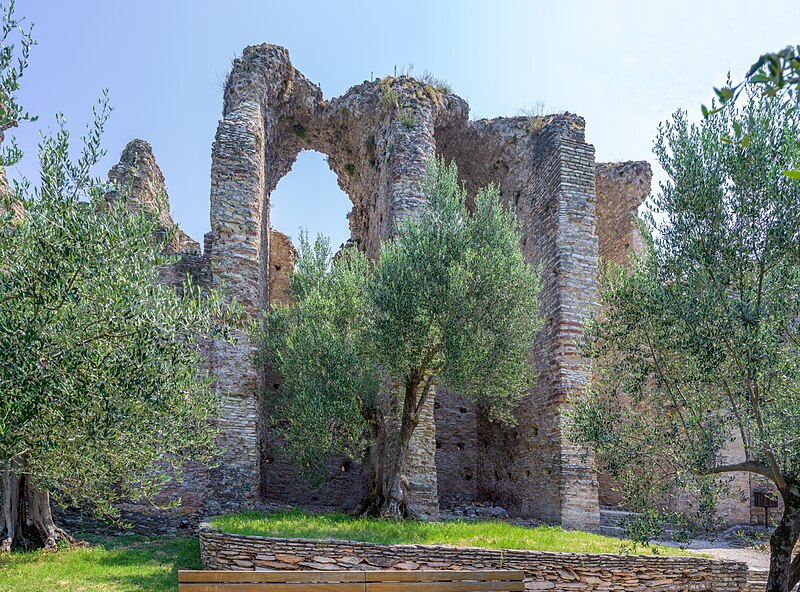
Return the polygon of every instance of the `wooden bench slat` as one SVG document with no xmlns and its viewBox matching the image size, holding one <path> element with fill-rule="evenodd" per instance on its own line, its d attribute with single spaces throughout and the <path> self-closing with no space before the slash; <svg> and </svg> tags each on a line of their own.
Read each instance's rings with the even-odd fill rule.
<svg viewBox="0 0 800 592">
<path fill-rule="evenodd" d="M 179 570 L 178 575 L 178 581 L 189 583 L 210 583 L 263 582 L 267 583 L 320 582 L 364 582 L 364 572 L 340 571 L 226 571 Z"/>
<path fill-rule="evenodd" d="M 485 581 L 481 582 L 467 581 L 432 582 L 406 581 L 404 582 L 371 582 L 366 584 L 366 592 L 409 592 L 413 591 L 426 592 L 486 592 L 490 591 L 509 592 L 524 591 L 524 582 Z"/>
<path fill-rule="evenodd" d="M 524 571 L 514 570 L 450 571 L 442 570 L 434 571 L 424 570 L 422 571 L 375 571 L 365 572 L 365 577 L 367 582 L 445 581 L 461 581 L 465 580 L 482 581 L 524 581 Z"/>
<path fill-rule="evenodd" d="M 180 570 L 178 574 L 179 592 L 300 592 L 307 590 L 314 592 L 524 592 L 524 572 L 517 570 L 452 571 L 439 570 L 401 571 L 244 571 Z"/>
</svg>

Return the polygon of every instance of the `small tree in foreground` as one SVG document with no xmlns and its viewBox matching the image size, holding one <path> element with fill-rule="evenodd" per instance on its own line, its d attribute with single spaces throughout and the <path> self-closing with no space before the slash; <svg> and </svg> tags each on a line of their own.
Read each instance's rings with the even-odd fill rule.
<svg viewBox="0 0 800 592">
<path fill-rule="evenodd" d="M 644 230 L 647 247 L 630 272 L 608 268 L 602 280 L 602 313 L 587 331 L 588 353 L 595 364 L 596 376 L 590 395 L 574 402 L 573 427 L 576 438 L 595 447 L 600 465 L 621 481 L 625 504 L 635 509 L 668 509 L 670 496 L 691 490 L 696 495 L 695 518 L 709 522 L 719 497 L 729 488 L 724 475 L 743 470 L 771 481 L 784 501 L 783 515 L 771 538 L 771 563 L 768 591 L 789 590 L 791 554 L 800 533 L 800 440 L 798 436 L 800 404 L 800 182 L 780 173 L 800 164 L 800 115 L 782 98 L 750 97 L 744 105 L 726 107 L 692 126 L 681 111 L 661 127 L 654 152 L 669 177 L 650 204 L 653 211 Z"/>
<path fill-rule="evenodd" d="M 113 202 L 106 197 L 109 187 L 89 174 L 102 155 L 100 138 L 109 110 L 103 100 L 76 161 L 69 157 L 69 136 L 62 124 L 55 136 L 44 136 L 39 151 L 41 183 L 33 188 L 24 182 L 0 189 L 0 550 L 41 544 L 49 548 L 71 537 L 54 523 L 50 506 L 51 496 L 63 505 L 79 505 L 103 516 L 116 516 L 115 501 L 152 497 L 172 477 L 178 475 L 185 456 L 208 462 L 215 452 L 215 430 L 209 421 L 218 406 L 204 367 L 198 340 L 209 335 L 225 337 L 225 325 L 236 317 L 236 308 L 223 306 L 213 293 L 205 295 L 188 282 L 181 293 L 158 282 L 158 269 L 172 260 L 162 254 L 167 241 L 153 237 L 160 226 L 157 213 L 130 213 L 125 206 L 125 188 L 118 188 Z M 15 126 L 22 112 L 14 101 L 18 76 L 7 75 L 14 51 L 4 44 L 0 57 L 1 130 Z M 13 146 L 2 155 L 4 168 L 22 156 Z M 10 10 L 6 10 L 6 23 L 14 23 Z"/>
<path fill-rule="evenodd" d="M 268 314 L 262 358 L 286 379 L 278 391 L 277 427 L 285 439 L 285 448 L 302 461 L 302 468 L 323 467 L 332 452 L 356 457 L 368 445 L 374 485 L 364 510 L 396 517 L 414 514 L 408 504 L 406 468 L 410 443 L 423 409 L 440 384 L 459 392 L 482 406 L 493 419 L 511 422 L 514 403 L 528 391 L 533 377 L 529 361 L 532 338 L 539 325 L 539 278 L 521 253 L 516 216 L 502 207 L 497 190 L 491 186 L 477 193 L 473 212 L 467 211 L 465 191 L 458 184 L 456 165 L 433 161 L 422 189 L 425 201 L 417 213 L 400 224 L 395 238 L 382 244 L 379 259 L 372 268 L 362 253 L 350 248 L 332 260 L 325 240 L 312 247 L 304 240 L 292 281 L 294 306 L 277 308 Z"/>
</svg>

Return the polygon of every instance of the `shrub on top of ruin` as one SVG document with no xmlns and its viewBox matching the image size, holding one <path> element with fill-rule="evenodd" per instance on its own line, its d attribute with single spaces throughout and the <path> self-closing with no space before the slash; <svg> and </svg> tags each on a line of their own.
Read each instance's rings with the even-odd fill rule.
<svg viewBox="0 0 800 592">
<path fill-rule="evenodd" d="M 366 447 L 373 472 L 371 489 L 363 511 L 392 516 L 413 515 L 407 499 L 407 463 L 411 439 L 420 422 L 422 413 L 442 384 L 481 405 L 492 419 L 512 423 L 514 403 L 528 392 L 533 380 L 530 359 L 532 339 L 539 326 L 539 275 L 526 261 L 520 247 L 520 234 L 515 215 L 501 204 L 498 190 L 493 185 L 477 192 L 472 211 L 467 210 L 466 192 L 458 182 L 456 165 L 432 160 L 421 191 L 426 200 L 415 213 L 399 223 L 396 238 L 383 242 L 378 260 L 371 264 L 353 247 L 332 260 L 326 240 L 320 239 L 312 246 L 303 238 L 298 264 L 291 279 L 295 306 L 277 307 L 267 314 L 266 328 L 260 340 L 260 359 L 285 377 L 272 404 L 276 428 L 284 439 L 284 454 L 300 459 L 300 469 L 324 475 L 330 455 L 342 454 L 361 461 Z"/>
<path fill-rule="evenodd" d="M 399 104 L 399 97 L 397 91 L 393 89 L 394 78 L 387 76 L 379 81 L 379 86 L 381 93 L 381 104 L 386 108 L 390 110 L 398 108 Z"/>
<path fill-rule="evenodd" d="M 548 118 L 545 112 L 546 107 L 544 101 L 539 100 L 525 108 L 520 110 L 521 115 L 528 118 L 529 122 L 529 131 L 532 133 L 538 133 L 545 127 Z"/>
<path fill-rule="evenodd" d="M 426 70 L 417 80 L 430 87 L 440 94 L 452 94 L 452 89 L 449 83 L 445 80 L 437 77 L 428 71 Z"/>
</svg>

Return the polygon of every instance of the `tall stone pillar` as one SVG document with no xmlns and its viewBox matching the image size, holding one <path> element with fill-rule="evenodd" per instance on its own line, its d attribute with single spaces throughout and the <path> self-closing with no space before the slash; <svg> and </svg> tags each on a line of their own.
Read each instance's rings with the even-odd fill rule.
<svg viewBox="0 0 800 592">
<path fill-rule="evenodd" d="M 427 163 L 435 154 L 434 125 L 431 99 L 426 95 L 418 96 L 416 92 L 416 82 L 406 85 L 396 80 L 394 86 L 399 98 L 397 108 L 390 114 L 387 141 L 390 148 L 383 170 L 382 186 L 388 190 L 389 216 L 385 217 L 381 238 L 391 238 L 405 218 L 413 215 L 423 202 L 421 187 L 427 173 Z M 435 391 L 429 395 L 420 414 L 419 423 L 412 437 L 404 473 L 408 479 L 407 493 L 409 509 L 416 515 L 422 517 L 435 517 L 439 511 L 436 460 L 436 428 L 434 418 L 434 405 Z"/>
<path fill-rule="evenodd" d="M 210 261 L 213 286 L 227 298 L 234 298 L 251 314 L 257 315 L 263 304 L 262 252 L 266 245 L 262 233 L 265 184 L 264 173 L 264 128 L 260 105 L 254 102 L 244 102 L 226 115 L 219 125 L 212 151 L 211 192 L 211 244 Z M 218 466 L 210 474 L 210 494 L 207 506 L 209 512 L 233 510 L 255 503 L 259 482 L 258 407 L 258 375 L 252 362 L 253 346 L 245 335 L 239 334 L 235 345 L 218 341 L 213 344 L 212 367 L 222 405 L 221 412 L 215 421 L 220 430 L 219 443 L 223 451 Z"/>
<path fill-rule="evenodd" d="M 571 443 L 566 437 L 564 419 L 568 397 L 579 395 L 590 383 L 592 374 L 578 351 L 585 321 L 594 311 L 597 300 L 598 242 L 595 230 L 595 181 L 594 148 L 582 141 L 564 136 L 561 141 L 558 155 L 560 163 L 559 188 L 555 196 L 558 208 L 557 225 L 554 240 L 558 306 L 553 342 L 556 364 L 554 389 L 560 401 L 558 424 L 560 443 L 560 473 L 559 477 L 560 523 L 567 528 L 594 529 L 600 525 L 597 475 L 590 455 L 583 449 Z"/>
<path fill-rule="evenodd" d="M 564 414 L 570 393 L 581 393 L 591 377 L 577 351 L 584 324 L 597 298 L 597 239 L 595 235 L 594 148 L 585 142 L 583 119 L 570 113 L 534 119 L 527 117 L 500 118 L 470 122 L 463 128 L 441 131 L 438 144 L 445 158 L 454 158 L 471 194 L 491 182 L 496 184 L 506 205 L 515 210 L 520 224 L 521 247 L 528 261 L 540 269 L 542 286 L 540 310 L 530 312 L 541 316 L 543 325 L 532 343 L 531 364 L 538 378 L 530 394 L 521 400 L 515 411 L 516 426 L 511 427 L 492 422 L 477 414 L 477 496 L 501 505 L 514 516 L 531 517 L 569 527 L 592 528 L 600 524 L 596 474 L 589 457 L 568 442 L 564 427 Z"/>
</svg>

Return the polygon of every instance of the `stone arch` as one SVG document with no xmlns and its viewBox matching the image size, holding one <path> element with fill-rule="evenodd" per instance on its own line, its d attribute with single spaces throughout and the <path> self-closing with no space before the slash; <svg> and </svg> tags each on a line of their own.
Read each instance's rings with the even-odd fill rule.
<svg viewBox="0 0 800 592">
<path fill-rule="evenodd" d="M 269 302 L 269 195 L 304 148 L 325 153 L 341 187 L 354 204 L 350 217 L 351 237 L 369 256 L 376 257 L 381 240 L 393 235 L 397 220 L 413 211 L 421 202 L 420 187 L 428 159 L 437 153 L 456 163 L 470 193 L 492 181 L 499 186 L 504 202 L 518 211 L 524 252 L 543 272 L 542 314 L 546 324 L 539 334 L 532 362 L 540 377 L 535 389 L 519 408 L 517 428 L 507 429 L 486 425 L 480 413 L 462 412 L 458 397 L 450 401 L 472 424 L 448 447 L 461 454 L 475 449 L 468 466 L 455 467 L 474 482 L 476 494 L 504 503 L 513 514 L 541 518 L 571 526 L 594 527 L 599 521 L 596 474 L 590 462 L 564 438 L 561 413 L 568 393 L 582 389 L 591 377 L 577 354 L 576 340 L 595 300 L 598 252 L 595 206 L 595 149 L 584 141 L 584 119 L 567 113 L 535 120 L 523 117 L 468 121 L 468 104 L 458 97 L 406 76 L 363 82 L 336 98 L 325 100 L 320 89 L 292 67 L 287 50 L 271 45 L 250 46 L 235 60 L 225 88 L 224 107 L 212 151 L 211 230 L 205 241 L 214 284 L 256 314 Z M 209 512 L 237 508 L 257 500 L 260 476 L 257 392 L 259 378 L 249 359 L 253 348 L 244 338 L 236 346 L 214 344 L 210 362 L 224 403 L 220 417 L 221 443 L 228 450 L 212 478 Z M 410 460 L 419 472 L 409 475 L 423 514 L 438 509 L 437 468 L 451 461 L 435 451 L 437 417 L 431 399 L 416 447 L 420 456 Z"/>
<path fill-rule="evenodd" d="M 381 240 L 392 235 L 397 221 L 421 203 L 420 183 L 425 174 L 427 161 L 435 152 L 434 129 L 437 124 L 456 118 L 466 120 L 467 108 L 463 100 L 406 77 L 366 82 L 327 102 L 320 89 L 292 67 L 287 50 L 273 45 L 249 46 L 234 62 L 225 87 L 223 112 L 212 150 L 211 187 L 211 230 L 206 241 L 214 285 L 236 299 L 251 313 L 257 314 L 269 304 L 270 196 L 280 179 L 287 174 L 300 151 L 308 148 L 325 154 L 342 190 L 349 195 L 354 207 L 350 215 L 351 237 L 369 256 L 376 257 Z M 257 499 L 260 471 L 258 390 L 261 378 L 249 362 L 253 347 L 243 338 L 235 346 L 215 344 L 211 362 L 224 406 L 218 422 L 222 430 L 222 445 L 236 454 L 226 454 L 215 478 L 219 484 L 209 506 L 213 508 Z M 419 479 L 429 498 L 436 501 L 435 474 L 433 480 Z"/>
</svg>

